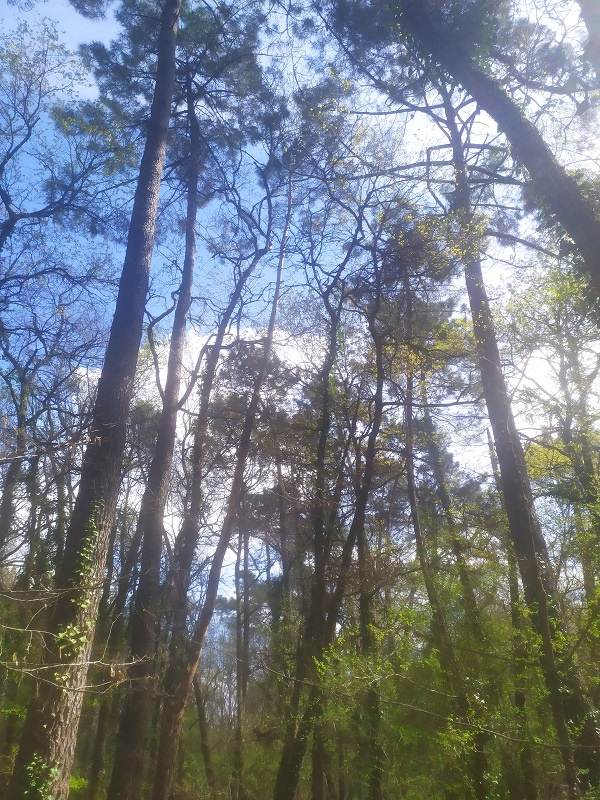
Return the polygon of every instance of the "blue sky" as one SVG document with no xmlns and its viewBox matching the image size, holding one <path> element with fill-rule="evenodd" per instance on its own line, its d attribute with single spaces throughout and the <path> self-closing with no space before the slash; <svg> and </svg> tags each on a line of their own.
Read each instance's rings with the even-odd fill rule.
<svg viewBox="0 0 600 800">
<path fill-rule="evenodd" d="M 96 40 L 108 42 L 117 32 L 118 27 L 113 18 L 110 9 L 106 20 L 89 20 L 84 18 L 71 7 L 67 0 L 34 0 L 26 5 L 31 6 L 28 11 L 18 7 L 24 3 L 9 3 L 5 0 L 0 0 L 0 20 L 2 20 L 2 30 L 8 33 L 21 19 L 33 23 L 45 17 L 57 21 L 64 44 L 71 49 L 76 49 L 80 43 Z"/>
<path fill-rule="evenodd" d="M 106 19 L 100 20 L 87 19 L 76 12 L 67 0 L 18 0 L 11 2 L 0 0 L 0 31 L 4 34 L 8 34 L 17 27 L 19 22 L 25 21 L 32 26 L 45 19 L 55 22 L 61 43 L 71 51 L 76 52 L 80 44 L 95 41 L 102 41 L 108 44 L 117 34 L 120 26 L 115 22 L 112 10 L 116 4 L 109 9 Z M 91 79 L 78 88 L 80 99 L 96 99 L 97 90 Z"/>
</svg>

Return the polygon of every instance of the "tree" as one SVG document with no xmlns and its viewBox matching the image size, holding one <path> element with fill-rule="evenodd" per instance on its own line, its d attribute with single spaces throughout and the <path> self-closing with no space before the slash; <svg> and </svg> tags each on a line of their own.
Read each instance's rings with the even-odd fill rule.
<svg viewBox="0 0 600 800">
<path fill-rule="evenodd" d="M 530 610 L 535 631 L 540 637 L 540 660 L 551 702 L 555 727 L 562 750 L 570 795 L 578 796 L 578 780 L 576 765 L 586 770 L 586 778 L 594 785 L 599 780 L 598 740 L 592 711 L 576 673 L 565 675 L 563 664 L 559 666 L 554 634 L 560 623 L 550 573 L 549 557 L 535 508 L 524 455 L 516 427 L 504 378 L 495 333 L 495 328 L 481 268 L 481 260 L 475 232 L 471 227 L 477 224 L 471 208 L 463 145 L 450 98 L 446 92 L 445 103 L 449 133 L 452 144 L 456 178 L 455 209 L 464 250 L 465 276 L 479 358 L 484 394 L 493 432 L 502 489 L 511 537 L 519 565 L 527 605 Z M 584 750 L 579 751 L 571 749 L 568 719 L 576 719 Z M 567 685 L 572 696 L 565 699 Z"/>
<path fill-rule="evenodd" d="M 586 44 L 585 51 L 586 57 L 592 65 L 596 75 L 597 82 L 600 84 L 600 13 L 596 4 L 591 0 L 578 0 L 578 4 L 580 8 L 581 16 L 587 29 L 588 35 L 588 40 Z"/>
<path fill-rule="evenodd" d="M 93 441 L 88 446 L 84 459 L 78 496 L 66 536 L 64 559 L 56 579 L 60 595 L 51 612 L 47 644 L 49 655 L 48 674 L 53 676 L 51 682 L 43 684 L 29 709 L 10 787 L 13 797 L 66 798 L 88 665 L 101 586 L 119 486 L 120 469 L 125 443 L 125 429 L 141 334 L 161 177 L 166 145 L 175 72 L 175 42 L 179 12 L 179 0 L 167 0 L 162 9 L 155 91 L 129 228 L 127 248 L 114 317 L 99 384 L 92 422 Z"/>
<path fill-rule="evenodd" d="M 3 65 L 3 78 L 0 87 L 0 115 L 3 133 L 0 143 L 0 251 L 4 260 L 11 259 L 6 251 L 18 252 L 22 241 L 35 236 L 48 220 L 69 218 L 70 223 L 85 221 L 88 227 L 97 232 L 111 217 L 109 198 L 114 188 L 116 171 L 126 171 L 131 156 L 125 137 L 115 135 L 112 128 L 120 123 L 105 104 L 77 100 L 75 94 L 77 83 L 86 79 L 86 72 L 69 51 L 59 44 L 56 28 L 46 21 L 35 31 L 22 22 L 13 34 L 5 35 L 0 43 L 0 59 Z M 7 269 L 0 284 L 9 295 L 20 274 Z"/>
<path fill-rule="evenodd" d="M 216 603 L 223 561 L 230 542 L 242 497 L 246 464 L 262 390 L 268 372 L 282 282 L 282 276 L 286 250 L 286 244 L 292 210 L 292 173 L 289 169 L 288 174 L 285 213 L 280 239 L 278 263 L 270 315 L 260 365 L 254 383 L 236 451 L 235 463 L 226 511 L 216 548 L 211 563 L 204 600 L 187 648 L 182 649 L 181 632 L 177 630 L 171 641 L 170 662 L 165 678 L 166 701 L 163 709 L 160 740 L 153 793 L 154 800 L 167 800 L 170 794 L 175 757 L 181 733 L 182 719 Z M 269 167 L 272 163 L 270 158 L 262 176 L 270 212 L 272 201 Z M 269 230 L 273 226 L 269 220 Z"/>
<path fill-rule="evenodd" d="M 481 68 L 477 60 L 486 52 L 495 33 L 489 18 L 495 19 L 495 5 L 484 0 L 473 0 L 467 4 L 451 3 L 447 6 L 437 0 L 403 0 L 388 8 L 380 21 L 372 17 L 377 27 L 374 36 L 385 34 L 384 44 L 389 45 L 389 31 L 399 26 L 425 57 L 430 57 L 460 83 L 477 103 L 498 125 L 509 141 L 516 158 L 527 169 L 538 200 L 559 224 L 574 243 L 596 292 L 600 289 L 600 268 L 598 264 L 600 237 L 600 222 L 593 202 L 578 183 L 558 161 L 532 122 L 527 119 L 517 104 L 504 89 L 494 74 Z M 335 10 L 341 24 L 346 25 L 352 4 L 344 2 L 336 5 Z M 365 8 L 360 2 L 355 10 L 364 16 Z M 397 87 L 398 95 L 402 98 L 402 87 Z M 482 24 L 483 32 L 476 27 Z"/>
<path fill-rule="evenodd" d="M 195 30 L 194 47 L 199 45 L 199 22 L 205 29 L 203 33 L 206 43 L 203 55 L 187 55 L 185 66 L 179 67 L 183 77 L 181 93 L 185 108 L 187 154 L 184 180 L 187 194 L 185 233 L 185 257 L 170 342 L 166 381 L 162 396 L 161 422 L 147 485 L 141 505 L 138 523 L 142 545 L 140 571 L 133 612 L 131 657 L 134 662 L 128 673 L 132 683 L 122 715 L 109 796 L 113 798 L 129 798 L 137 795 L 142 774 L 145 738 L 150 708 L 148 687 L 153 675 L 153 660 L 155 652 L 156 616 L 158 612 L 160 573 L 164 516 L 170 482 L 178 413 L 181 407 L 180 389 L 187 314 L 191 305 L 196 245 L 196 220 L 199 202 L 199 182 L 207 157 L 202 157 L 208 132 L 201 128 L 197 110 L 200 103 L 206 100 L 210 91 L 219 92 L 211 83 L 231 84 L 236 73 L 231 67 L 239 57 L 232 47 L 233 35 L 224 36 L 224 23 L 218 17 L 198 20 L 188 16 L 184 30 L 184 40 L 187 26 Z M 221 325 L 221 332 L 226 330 L 230 319 L 226 316 Z M 247 61 L 252 60 L 245 48 L 242 53 Z M 188 396 L 193 386 L 188 386 L 184 395 Z M 250 26 L 247 37 L 253 39 Z"/>
<path fill-rule="evenodd" d="M 101 90 L 98 102 L 56 107 L 61 61 L 52 81 L 27 82 L 23 65 L 63 55 L 50 44 L 3 53 L 18 113 L 5 126 L 16 147 L 0 179 L 0 228 L 14 213 L 47 211 L 48 216 L 15 216 L 0 255 L 0 419 L 2 426 L 0 533 L 4 530 L 0 774 L 8 774 L 16 754 L 11 798 L 134 797 L 151 791 L 157 800 L 196 795 L 350 800 L 595 797 L 600 773 L 597 732 L 599 609 L 594 544 L 598 534 L 597 314 L 586 276 L 577 274 L 598 244 L 593 158 L 575 175 L 562 168 L 570 151 L 593 152 L 578 136 L 594 104 L 593 22 L 584 3 L 562 19 L 567 3 L 534 0 L 535 19 L 510 0 L 401 0 L 388 6 L 356 0 L 310 5 L 204 3 L 179 9 L 176 0 L 124 0 L 117 10 L 122 34 L 110 45 L 83 48 Z M 115 315 L 97 393 L 98 359 L 113 289 L 103 234 L 122 239 L 132 154 L 145 142 Z M 533 269 L 525 298 L 514 292 L 515 275 Z M 40 184 L 28 191 L 27 165 L 38 158 Z M 81 0 L 84 12 L 100 14 L 101 2 Z M 139 346 L 145 312 L 148 338 Z"/>
</svg>

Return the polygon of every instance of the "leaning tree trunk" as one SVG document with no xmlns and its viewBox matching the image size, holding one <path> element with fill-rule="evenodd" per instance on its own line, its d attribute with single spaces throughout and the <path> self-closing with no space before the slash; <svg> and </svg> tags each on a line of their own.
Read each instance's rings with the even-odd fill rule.
<svg viewBox="0 0 600 800">
<path fill-rule="evenodd" d="M 214 769 L 209 738 L 209 727 L 206 712 L 206 704 L 201 685 L 197 673 L 193 681 L 193 687 L 196 704 L 198 724 L 200 737 L 202 755 L 205 769 L 205 773 L 209 792 L 209 800 L 217 800 L 217 782 Z"/>
<path fill-rule="evenodd" d="M 582 18 L 588 33 L 588 39 L 585 50 L 585 54 L 587 59 L 595 71 L 598 84 L 600 87 L 600 4 L 595 0 L 577 0 L 581 13 Z"/>
<path fill-rule="evenodd" d="M 474 640 L 480 644 L 485 641 L 486 637 L 481 614 L 478 605 L 471 575 L 465 556 L 465 546 L 460 537 L 448 485 L 438 436 L 434 422 L 431 417 L 425 384 L 422 375 L 421 384 L 423 415 L 422 426 L 426 437 L 425 445 L 429 461 L 437 487 L 437 495 L 443 512 L 449 526 L 451 546 L 456 561 L 466 619 Z"/>
<path fill-rule="evenodd" d="M 332 505 L 327 492 L 326 469 L 327 446 L 330 433 L 332 413 L 331 408 L 332 399 L 330 381 L 337 354 L 338 342 L 337 332 L 342 308 L 342 300 L 333 306 L 328 293 L 325 300 L 330 317 L 329 346 L 320 374 L 320 390 L 321 404 L 315 465 L 315 497 L 312 523 L 314 550 L 314 568 L 310 590 L 309 611 L 297 646 L 295 675 L 286 711 L 286 720 L 284 724 L 283 744 L 274 791 L 274 800 L 287 800 L 294 797 L 299 779 L 300 771 L 312 725 L 312 711 L 318 703 L 316 686 L 311 687 L 309 709 L 301 717 L 300 702 L 305 682 L 314 676 L 310 671 L 314 656 L 318 654 L 321 640 L 322 618 L 326 598 L 325 569 L 323 563 L 325 520 L 326 507 Z M 339 272 L 330 290 L 338 284 Z"/>
<path fill-rule="evenodd" d="M 231 794 L 232 800 L 245 800 L 247 794 L 244 782 L 244 746 L 245 712 L 250 660 L 249 639 L 250 627 L 249 588 L 250 573 L 249 568 L 249 530 L 244 511 L 244 502 L 242 498 L 238 520 L 239 533 L 235 572 L 236 606 L 236 724 L 234 738 L 232 761 Z"/>
<path fill-rule="evenodd" d="M 0 558 L 4 559 L 7 555 L 5 549 L 11 542 L 11 534 L 15 519 L 15 493 L 18 485 L 21 481 L 23 476 L 23 461 L 25 457 L 26 445 L 26 420 L 28 403 L 29 383 L 23 376 L 20 383 L 19 401 L 17 411 L 17 422 L 14 455 L 5 475 L 0 503 Z"/>
<path fill-rule="evenodd" d="M 147 134 L 135 196 L 117 302 L 94 409 L 91 440 L 85 453 L 78 495 L 65 543 L 64 558 L 56 577 L 59 598 L 51 611 L 46 645 L 48 656 L 43 677 L 50 679 L 40 683 L 29 708 L 10 786 L 11 800 L 65 800 L 69 791 L 69 781 L 108 546 L 119 490 L 127 420 L 142 330 L 161 179 L 165 155 L 175 74 L 175 46 L 181 0 L 165 0 L 161 16 L 156 81 Z"/>
<path fill-rule="evenodd" d="M 191 304 L 196 244 L 196 223 L 199 169 L 198 154 L 200 140 L 198 123 L 193 105 L 191 77 L 188 73 L 187 80 L 188 119 L 190 124 L 190 151 L 187 181 L 187 205 L 184 261 L 178 300 L 175 310 L 161 413 L 155 449 L 140 509 L 138 525 L 142 532 L 142 547 L 140 573 L 131 622 L 131 666 L 128 671 L 130 689 L 127 695 L 120 722 L 108 800 L 132 800 L 138 796 L 144 765 L 145 745 L 151 709 L 156 639 L 156 622 L 159 600 L 163 523 L 168 494 L 175 441 L 187 316 Z"/>
<path fill-rule="evenodd" d="M 542 203 L 557 220 L 574 242 L 582 258 L 596 292 L 600 297 L 600 221 L 592 205 L 574 178 L 560 165 L 536 128 L 524 115 L 518 105 L 506 92 L 498 81 L 478 65 L 479 52 L 469 52 L 460 38 L 440 23 L 441 15 L 434 13 L 435 5 L 429 0 L 401 0 L 399 4 L 401 14 L 399 21 L 405 31 L 413 35 L 422 48 L 460 83 L 484 111 L 492 117 L 509 140 L 515 156 L 528 171 L 535 189 Z M 582 7 L 596 8 L 598 0 L 584 0 Z"/>
<path fill-rule="evenodd" d="M 177 664 L 171 662 L 167 671 L 179 675 L 179 668 L 185 670 L 187 661 L 187 609 L 189 585 L 198 535 L 198 529 L 202 505 L 202 480 L 203 458 L 209 420 L 210 398 L 224 339 L 234 312 L 247 282 L 268 248 L 261 248 L 256 253 L 248 266 L 239 275 L 227 306 L 219 322 L 214 342 L 209 349 L 200 392 L 200 406 L 195 425 L 194 441 L 192 455 L 192 486 L 189 500 L 174 549 L 173 610 L 171 645 L 172 658 Z M 172 780 L 172 771 L 167 774 L 156 777 L 156 783 L 168 782 L 169 787 Z M 171 677 L 171 683 L 176 684 L 179 677 Z M 170 757 L 170 753 L 163 758 L 167 761 Z M 170 748 L 168 742 L 164 748 Z"/>
<path fill-rule="evenodd" d="M 287 212 L 282 235 L 274 295 L 261 364 L 245 416 L 236 455 L 236 460 L 228 502 L 227 510 L 209 573 L 204 601 L 190 641 L 186 642 L 185 627 L 172 636 L 170 651 L 170 659 L 164 686 L 165 695 L 153 791 L 153 800 L 169 800 L 185 710 L 216 603 L 222 565 L 229 545 L 242 496 L 245 470 L 262 389 L 268 373 L 280 295 L 286 243 L 292 212 L 292 176 L 290 171 L 288 189 Z"/>
<path fill-rule="evenodd" d="M 526 602 L 535 632 L 540 638 L 539 655 L 571 798 L 579 797 L 578 769 L 582 770 L 582 783 L 596 786 L 600 778 L 600 741 L 592 709 L 575 668 L 569 659 L 561 662 L 553 641 L 555 632 L 560 626 L 548 554 L 535 508 L 523 450 L 513 415 L 508 391 L 504 379 L 493 319 L 483 279 L 479 247 L 478 222 L 471 209 L 468 176 L 461 136 L 449 97 L 445 94 L 444 102 L 453 155 L 456 188 L 455 197 L 455 214 L 462 246 L 465 275 L 484 394 L 493 434 L 510 534 L 517 558 Z M 581 747 L 573 748 L 567 720 L 572 722 Z"/>
<path fill-rule="evenodd" d="M 414 465 L 414 415 L 413 408 L 414 376 L 409 365 L 406 380 L 405 407 L 405 429 L 406 473 L 407 489 L 417 556 L 419 561 L 432 616 L 432 637 L 440 656 L 440 661 L 447 675 L 451 690 L 456 700 L 456 711 L 463 724 L 470 725 L 472 716 L 466 682 L 456 655 L 456 650 L 450 632 L 442 599 L 439 594 L 421 526 Z M 474 736 L 472 750 L 470 754 L 470 768 L 472 788 L 468 795 L 476 800 L 484 800 L 490 795 L 486 775 L 488 766 L 483 731 L 478 731 Z M 413 312 L 412 291 L 407 274 L 404 281 L 406 309 L 406 322 L 409 347 L 414 348 L 412 337 L 412 316 Z"/>
<path fill-rule="evenodd" d="M 180 530 L 175 543 L 172 573 L 173 636 L 185 638 L 187 622 L 187 608 L 189 584 L 198 535 L 203 498 L 202 471 L 208 428 L 211 395 L 223 344 L 231 320 L 248 280 L 269 248 L 268 245 L 256 250 L 253 258 L 244 270 L 240 270 L 227 305 L 219 321 L 214 341 L 208 350 L 204 372 L 201 385 L 198 415 L 194 425 L 194 432 L 192 452 L 192 468 L 190 496 L 186 506 Z M 190 389 L 184 393 L 181 403 L 186 402 Z"/>
<path fill-rule="evenodd" d="M 298 651 L 298 663 L 287 718 L 282 751 L 274 789 L 274 800 L 293 800 L 300 780 L 300 773 L 310 732 L 316 724 L 316 737 L 313 743 L 313 762 L 312 789 L 313 797 L 319 798 L 324 794 L 323 775 L 318 773 L 318 766 L 326 764 L 321 726 L 324 708 L 324 696 L 313 669 L 314 660 L 333 641 L 355 545 L 364 532 L 367 506 L 374 477 L 377 440 L 383 416 L 383 394 L 384 378 L 381 334 L 377 331 L 376 318 L 380 302 L 378 298 L 370 315 L 369 326 L 376 348 L 376 387 L 373 406 L 373 414 L 367 444 L 363 474 L 357 486 L 354 515 L 343 547 L 335 589 L 328 599 L 326 569 L 330 558 L 335 519 L 333 515 L 341 497 L 342 484 L 339 479 L 333 495 L 332 510 L 327 528 L 324 517 L 326 488 L 325 484 L 327 447 L 332 417 L 330 380 L 337 352 L 337 329 L 342 310 L 341 301 L 336 310 L 328 304 L 331 321 L 329 350 L 322 372 L 322 409 L 320 434 L 317 452 L 317 475 L 314 517 L 315 545 L 315 564 L 309 612 Z M 378 744 L 375 740 L 369 754 L 373 757 L 367 767 L 374 796 L 380 791 L 380 764 Z M 299 716 L 300 690 L 308 678 L 313 681 L 303 714 Z M 368 699 L 373 723 L 372 732 L 377 733 L 378 709 L 371 693 Z M 348 438 L 348 447 L 353 434 L 352 429 Z M 346 456 L 339 461 L 345 463 Z"/>
</svg>

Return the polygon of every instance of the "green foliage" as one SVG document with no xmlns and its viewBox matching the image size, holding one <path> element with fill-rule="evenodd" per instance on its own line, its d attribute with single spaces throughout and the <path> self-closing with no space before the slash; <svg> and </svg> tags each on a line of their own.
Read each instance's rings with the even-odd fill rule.
<svg viewBox="0 0 600 800">
<path fill-rule="evenodd" d="M 87 779 L 80 775 L 72 774 L 70 778 L 69 785 L 70 792 L 73 796 L 77 796 L 81 793 L 82 797 L 88 785 Z"/>
<path fill-rule="evenodd" d="M 26 767 L 27 778 L 29 787 L 25 792 L 25 796 L 33 798 L 35 800 L 53 800 L 54 796 L 53 787 L 55 782 L 59 775 L 59 768 L 56 766 L 51 766 L 45 763 L 39 755 L 35 755 L 32 760 Z"/>
</svg>

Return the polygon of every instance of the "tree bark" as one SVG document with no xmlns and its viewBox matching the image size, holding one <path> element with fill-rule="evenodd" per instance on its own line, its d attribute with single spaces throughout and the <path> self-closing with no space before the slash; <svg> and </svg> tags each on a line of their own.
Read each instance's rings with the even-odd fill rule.
<svg viewBox="0 0 600 800">
<path fill-rule="evenodd" d="M 592 66 L 595 72 L 598 85 L 600 87 L 600 4 L 595 0 L 577 0 L 580 10 L 582 19 L 586 27 L 588 34 L 588 39 L 585 50 L 586 57 Z"/>
<path fill-rule="evenodd" d="M 196 673 L 193 682 L 193 687 L 196 704 L 202 754 L 207 782 L 209 789 L 210 800 L 216 800 L 217 796 L 217 785 L 212 758 L 212 753 L 209 740 L 209 728 L 206 715 L 206 705 L 199 679 Z"/>
<path fill-rule="evenodd" d="M 152 800 L 169 800 L 173 779 L 178 743 L 180 739 L 184 713 L 215 606 L 223 561 L 229 545 L 242 496 L 245 470 L 262 389 L 268 372 L 280 294 L 286 242 L 292 213 L 292 182 L 290 173 L 287 203 L 287 212 L 281 240 L 275 290 L 260 369 L 255 381 L 251 398 L 245 415 L 236 455 L 236 460 L 226 514 L 212 561 L 206 588 L 205 599 L 189 643 L 185 642 L 185 623 L 171 640 L 170 659 L 165 680 L 165 696 Z M 193 551 L 189 553 L 191 563 Z"/>
<path fill-rule="evenodd" d="M 20 387 L 17 411 L 17 423 L 14 455 L 5 475 L 0 503 L 0 558 L 6 557 L 6 547 L 10 544 L 13 525 L 15 520 L 14 503 L 15 491 L 23 476 L 23 459 L 26 449 L 26 423 L 29 387 L 27 380 L 22 376 L 20 382 Z"/>
<path fill-rule="evenodd" d="M 426 435 L 426 446 L 433 473 L 437 486 L 437 492 L 440 504 L 450 528 L 451 545 L 457 564 L 466 616 L 474 641 L 482 643 L 486 638 L 468 565 L 464 555 L 464 546 L 459 536 L 442 458 L 442 452 L 439 445 L 434 424 L 430 414 L 425 385 L 421 378 L 424 415 L 422 424 Z"/>
<path fill-rule="evenodd" d="M 456 710 L 463 723 L 470 724 L 472 715 L 467 691 L 448 626 L 444 607 L 439 595 L 421 527 L 419 507 L 416 487 L 414 463 L 413 428 L 413 376 L 409 370 L 407 377 L 405 408 L 406 448 L 406 467 L 407 487 L 417 554 L 421 568 L 427 596 L 432 615 L 432 638 L 440 656 L 440 662 L 446 673 L 449 685 L 456 698 Z M 470 768 L 471 785 L 469 795 L 477 800 L 486 800 L 489 794 L 486 778 L 487 759 L 484 748 L 484 741 L 480 735 L 474 734 Z M 407 314 L 409 329 L 412 304 L 409 298 Z M 407 286 L 407 295 L 412 291 Z"/>
<path fill-rule="evenodd" d="M 131 666 L 128 671 L 129 687 L 120 722 L 108 800 L 131 800 L 138 796 L 143 773 L 146 737 L 150 716 L 154 674 L 154 659 L 156 643 L 156 616 L 158 611 L 164 514 L 168 495 L 175 441 L 187 317 L 191 303 L 196 245 L 196 223 L 199 170 L 199 127 L 193 104 L 192 75 L 187 73 L 187 112 L 190 128 L 190 151 L 187 179 L 187 202 L 184 263 L 171 336 L 162 407 L 156 444 L 140 509 L 138 526 L 141 530 L 142 547 L 140 573 L 131 622 Z"/>
<path fill-rule="evenodd" d="M 328 350 L 320 374 L 320 388 L 321 410 L 319 423 L 315 470 L 315 497 L 313 511 L 314 550 L 315 564 L 311 582 L 308 615 L 298 642 L 296 657 L 296 672 L 286 712 L 283 743 L 274 791 L 274 800 L 292 800 L 296 790 L 301 767 L 312 725 L 312 711 L 317 701 L 316 687 L 312 688 L 307 710 L 301 718 L 300 705 L 304 681 L 311 676 L 312 655 L 319 652 L 322 625 L 318 626 L 318 618 L 322 616 L 326 599 L 326 591 L 322 561 L 325 520 L 327 443 L 330 435 L 331 421 L 331 394 L 330 381 L 338 347 L 337 333 L 342 307 L 342 301 L 332 305 L 329 294 L 325 299 L 330 318 Z M 338 276 L 330 288 L 337 284 Z"/>
<path fill-rule="evenodd" d="M 561 663 L 553 642 L 554 635 L 559 626 L 559 618 L 547 549 L 535 509 L 523 450 L 512 412 L 509 395 L 504 379 L 493 318 L 483 279 L 477 233 L 477 221 L 471 209 L 468 179 L 463 146 L 454 111 L 446 94 L 444 101 L 448 128 L 452 145 L 456 184 L 455 207 L 464 255 L 463 262 L 484 393 L 493 434 L 510 534 L 518 562 L 526 601 L 534 629 L 540 639 L 540 663 L 547 689 L 571 799 L 579 796 L 578 768 L 585 770 L 582 784 L 596 785 L 600 778 L 600 740 L 591 707 L 572 663 Z M 567 720 L 571 720 L 582 747 L 573 749 Z"/>
<path fill-rule="evenodd" d="M 165 155 L 175 74 L 175 45 L 180 5 L 179 0 L 165 0 L 161 16 L 156 81 L 147 134 L 134 201 L 125 257 L 116 306 L 93 414 L 92 439 L 85 453 L 78 496 L 66 537 L 64 559 L 57 573 L 56 584 L 60 596 L 51 612 L 46 645 L 49 653 L 45 675 L 50 680 L 40 684 L 29 709 L 9 789 L 12 800 L 65 800 L 69 790 L 69 781 L 108 546 L 119 489 L 127 419 L 142 330 L 161 179 Z"/>
</svg>

